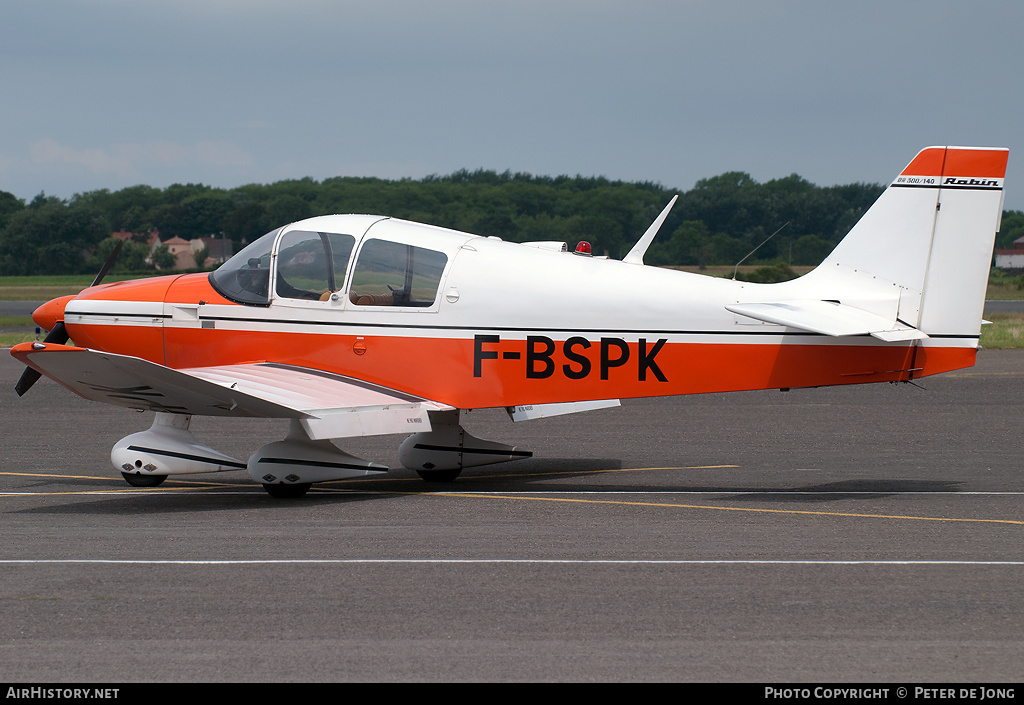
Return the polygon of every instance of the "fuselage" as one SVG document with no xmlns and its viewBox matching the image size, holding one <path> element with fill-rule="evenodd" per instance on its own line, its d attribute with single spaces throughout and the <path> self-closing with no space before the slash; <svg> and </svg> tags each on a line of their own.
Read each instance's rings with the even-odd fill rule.
<svg viewBox="0 0 1024 705">
<path fill-rule="evenodd" d="M 589 400 L 907 380 L 974 364 L 977 337 L 887 343 L 868 336 L 834 338 L 766 323 L 729 312 L 724 306 L 781 292 L 797 297 L 809 284 L 756 285 L 548 249 L 374 216 L 325 216 L 294 224 L 268 235 L 262 264 L 256 255 L 226 264 L 219 280 L 245 283 L 259 274 L 264 285 L 252 289 L 259 303 L 245 303 L 205 273 L 163 277 L 91 287 L 65 305 L 64 322 L 75 345 L 138 357 L 179 369 L 268 360 L 333 372 L 466 409 Z M 287 248 L 291 242 L 315 242 L 318 233 L 327 248 L 328 274 L 322 291 L 294 285 L 320 253 Z M 351 238 L 351 253 L 345 258 L 336 242 L 333 253 L 325 233 Z"/>
</svg>

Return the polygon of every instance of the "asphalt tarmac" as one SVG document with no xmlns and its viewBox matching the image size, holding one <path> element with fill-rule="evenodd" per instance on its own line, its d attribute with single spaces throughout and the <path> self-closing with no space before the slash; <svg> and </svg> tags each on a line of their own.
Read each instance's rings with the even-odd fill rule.
<svg viewBox="0 0 1024 705">
<path fill-rule="evenodd" d="M 130 488 L 109 463 L 109 448 L 123 435 L 147 428 L 153 416 L 87 402 L 44 378 L 21 400 L 12 392 L 21 365 L 0 350 L 0 677 L 4 682 L 627 681 L 1018 683 L 1024 680 L 1024 417 L 1024 351 L 981 351 L 977 367 L 907 385 L 878 385 L 625 401 L 620 408 L 514 424 L 499 410 L 468 413 L 463 422 L 472 434 L 531 448 L 534 459 L 470 470 L 451 485 L 426 484 L 404 468 L 370 480 L 327 483 L 300 500 L 273 500 L 241 472 L 173 479 L 153 490 Z M 284 421 L 195 418 L 191 429 L 203 442 L 241 458 L 287 431 Z M 395 466 L 399 437 L 339 442 L 348 452 Z"/>
</svg>

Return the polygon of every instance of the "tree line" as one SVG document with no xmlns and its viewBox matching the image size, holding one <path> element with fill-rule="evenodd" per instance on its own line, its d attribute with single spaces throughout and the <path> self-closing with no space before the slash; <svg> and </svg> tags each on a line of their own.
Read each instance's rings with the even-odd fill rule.
<svg viewBox="0 0 1024 705">
<path fill-rule="evenodd" d="M 781 227 L 781 231 L 760 249 L 748 264 L 814 265 L 820 262 L 884 190 L 882 185 L 859 183 L 826 187 L 816 186 L 796 174 L 760 183 L 744 172 L 731 172 L 699 181 L 685 193 L 655 183 L 615 181 L 600 177 L 539 176 L 521 173 L 463 170 L 448 175 L 396 180 L 353 177 L 290 180 L 225 189 L 198 184 L 176 184 L 163 189 L 142 185 L 116 190 L 95 190 L 64 199 L 40 194 L 27 203 L 0 190 L 0 275 L 79 273 L 95 271 L 114 243 L 106 242 L 116 230 L 143 234 L 157 228 L 162 238 L 179 236 L 185 239 L 213 235 L 233 240 L 235 250 L 282 224 L 317 215 L 336 213 L 381 214 L 518 242 L 535 240 L 590 241 L 594 252 L 621 259 L 676 192 L 680 198 L 644 260 L 653 265 L 733 265 Z M 145 269 L 149 248 L 136 242 L 123 250 L 117 269 L 130 272 Z M 998 247 L 1024 235 L 1024 211 L 1006 212 Z"/>
</svg>

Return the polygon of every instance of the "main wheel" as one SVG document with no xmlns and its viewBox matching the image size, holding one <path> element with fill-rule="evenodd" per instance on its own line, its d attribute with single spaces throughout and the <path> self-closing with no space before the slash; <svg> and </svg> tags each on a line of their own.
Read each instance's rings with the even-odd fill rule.
<svg viewBox="0 0 1024 705">
<path fill-rule="evenodd" d="M 454 481 L 461 473 L 461 469 L 450 469 L 448 470 L 435 470 L 431 471 L 421 470 L 416 471 L 419 476 L 424 480 L 428 482 L 437 482 L 446 483 Z"/>
<path fill-rule="evenodd" d="M 263 486 L 267 493 L 276 498 L 298 498 L 304 496 L 311 487 L 311 483 L 285 484 L 269 484 L 265 483 Z"/>
<path fill-rule="evenodd" d="M 148 475 L 133 473 L 121 472 L 122 475 L 128 484 L 137 487 L 155 487 L 160 485 L 167 479 L 168 475 Z"/>
</svg>

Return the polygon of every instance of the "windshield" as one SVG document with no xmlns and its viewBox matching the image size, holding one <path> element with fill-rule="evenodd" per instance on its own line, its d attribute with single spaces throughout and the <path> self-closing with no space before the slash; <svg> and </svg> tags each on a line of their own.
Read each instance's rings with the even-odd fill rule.
<svg viewBox="0 0 1024 705">
<path fill-rule="evenodd" d="M 244 248 L 216 270 L 210 274 L 209 279 L 215 290 L 226 298 L 239 303 L 254 305 L 269 305 L 269 280 L 271 253 L 275 239 L 280 230 L 278 229 L 266 234 Z"/>
</svg>

